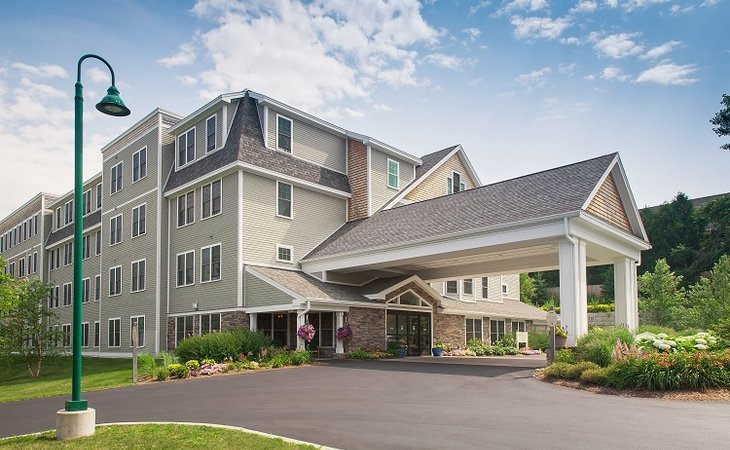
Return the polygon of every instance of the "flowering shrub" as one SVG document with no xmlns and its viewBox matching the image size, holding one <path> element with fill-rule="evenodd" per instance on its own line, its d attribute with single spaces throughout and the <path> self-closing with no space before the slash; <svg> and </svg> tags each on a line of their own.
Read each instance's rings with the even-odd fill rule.
<svg viewBox="0 0 730 450">
<path fill-rule="evenodd" d="M 191 372 L 196 371 L 200 369 L 200 363 L 196 360 L 190 360 L 185 363 L 186 366 Z"/>
<path fill-rule="evenodd" d="M 190 372 L 186 365 L 175 363 L 167 366 L 167 368 L 171 377 L 180 379 L 187 378 L 190 374 Z"/>
<path fill-rule="evenodd" d="M 298 336 L 308 342 L 310 342 L 314 337 L 316 332 L 315 327 L 311 324 L 305 324 L 300 326 L 297 332 Z"/>
<path fill-rule="evenodd" d="M 218 373 L 223 373 L 227 371 L 227 364 L 217 363 L 209 364 L 204 362 L 200 367 L 200 369 L 195 376 L 200 375 L 212 375 Z M 192 376 L 192 371 L 191 374 Z"/>
<path fill-rule="evenodd" d="M 338 328 L 336 331 L 336 339 L 339 341 L 347 342 L 351 340 L 352 336 L 352 331 L 349 325 L 349 324 L 346 323 L 343 327 Z"/>
<path fill-rule="evenodd" d="M 639 350 L 644 351 L 674 352 L 680 350 L 691 352 L 720 349 L 724 347 L 724 343 L 719 339 L 707 332 L 700 332 L 693 335 L 683 336 L 670 336 L 665 333 L 660 333 L 656 334 L 645 332 L 636 336 L 634 342 L 638 346 Z"/>
</svg>

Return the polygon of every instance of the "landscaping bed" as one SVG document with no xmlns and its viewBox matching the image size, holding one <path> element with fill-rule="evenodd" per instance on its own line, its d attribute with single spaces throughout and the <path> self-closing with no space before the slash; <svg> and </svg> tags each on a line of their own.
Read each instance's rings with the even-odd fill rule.
<svg viewBox="0 0 730 450">
<path fill-rule="evenodd" d="M 90 448 L 109 449 L 164 449 L 197 448 L 277 450 L 282 449 L 315 449 L 320 447 L 298 443 L 288 442 L 283 439 L 229 428 L 195 425 L 169 424 L 134 424 L 132 425 L 119 425 L 97 426 L 96 433 L 92 436 L 65 441 L 55 441 L 55 431 L 50 431 L 38 434 L 0 439 L 0 447 L 11 449 L 40 449 L 44 448 L 63 449 L 86 449 Z"/>
</svg>

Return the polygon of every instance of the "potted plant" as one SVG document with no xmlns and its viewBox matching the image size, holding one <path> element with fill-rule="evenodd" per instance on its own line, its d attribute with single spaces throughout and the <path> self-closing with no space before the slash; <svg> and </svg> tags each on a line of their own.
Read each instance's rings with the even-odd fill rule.
<svg viewBox="0 0 730 450">
<path fill-rule="evenodd" d="M 314 337 L 316 332 L 315 327 L 311 324 L 305 324 L 300 326 L 296 334 L 301 338 L 303 338 L 308 344 Z"/>
<path fill-rule="evenodd" d="M 398 348 L 398 356 L 399 358 L 403 358 L 407 356 L 408 348 L 408 346 L 405 340 L 401 339 L 398 343 L 399 347 Z"/>
<path fill-rule="evenodd" d="M 567 340 L 567 332 L 561 327 L 556 325 L 555 330 L 555 348 L 564 348 Z"/>
<path fill-rule="evenodd" d="M 432 349 L 432 353 L 434 357 L 442 357 L 446 346 L 443 342 L 437 342 Z"/>
</svg>

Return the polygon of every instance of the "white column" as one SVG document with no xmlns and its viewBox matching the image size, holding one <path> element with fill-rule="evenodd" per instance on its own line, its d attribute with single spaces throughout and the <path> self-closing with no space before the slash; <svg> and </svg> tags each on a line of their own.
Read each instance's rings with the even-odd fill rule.
<svg viewBox="0 0 730 450">
<path fill-rule="evenodd" d="M 587 312 L 587 287 L 586 264 L 586 242 L 579 239 L 570 240 L 566 239 L 560 242 L 559 247 L 560 308 L 560 324 L 567 330 L 568 336 L 566 344 L 574 347 L 578 338 L 587 332 L 588 327 Z"/>
<path fill-rule="evenodd" d="M 300 311 L 297 315 L 297 322 L 295 334 L 298 332 L 299 328 L 306 323 L 306 314 Z M 296 334 L 297 350 L 305 350 L 305 340 Z"/>
<path fill-rule="evenodd" d="M 250 313 L 249 316 L 249 322 L 250 330 L 252 331 L 256 331 L 257 329 L 257 314 L 255 313 Z"/>
<path fill-rule="evenodd" d="M 336 330 L 344 326 L 344 312 L 339 311 L 335 313 L 336 317 Z M 336 339 L 336 346 L 335 353 L 339 354 L 343 354 L 344 352 L 344 343 L 341 341 Z"/>
<path fill-rule="evenodd" d="M 616 325 L 625 326 L 632 331 L 637 330 L 639 325 L 638 310 L 637 271 L 637 262 L 628 258 L 622 258 L 614 262 L 615 314 L 615 321 Z"/>
</svg>

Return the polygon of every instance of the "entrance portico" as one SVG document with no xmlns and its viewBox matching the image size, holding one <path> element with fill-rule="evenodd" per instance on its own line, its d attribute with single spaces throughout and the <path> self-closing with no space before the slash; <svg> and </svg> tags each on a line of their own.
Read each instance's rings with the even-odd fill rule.
<svg viewBox="0 0 730 450">
<path fill-rule="evenodd" d="M 613 264 L 616 277 L 616 323 L 635 329 L 638 325 L 638 304 L 636 286 L 636 268 L 641 260 L 641 252 L 650 247 L 617 153 L 576 164 L 447 196 L 379 212 L 367 219 L 349 223 L 300 262 L 305 273 L 321 273 L 323 281 L 360 284 L 375 278 L 402 275 L 415 275 L 428 282 L 451 279 L 559 269 L 560 274 L 561 324 L 569 334 L 568 345 L 574 345 L 578 337 L 588 332 L 586 267 Z"/>
</svg>

